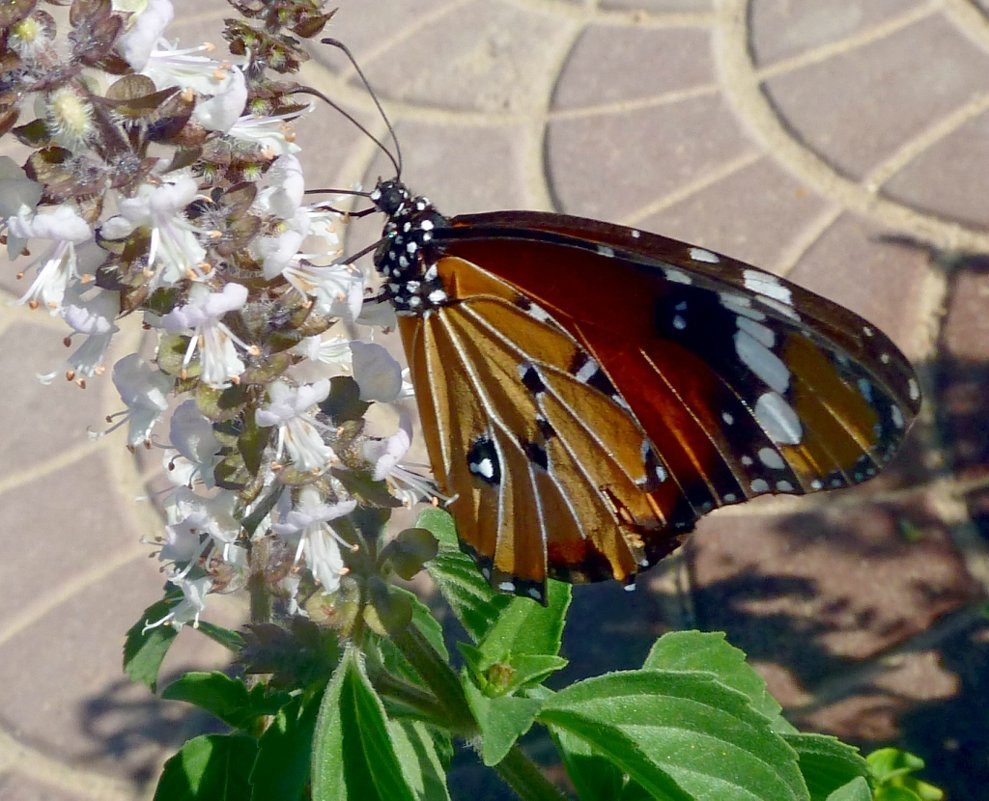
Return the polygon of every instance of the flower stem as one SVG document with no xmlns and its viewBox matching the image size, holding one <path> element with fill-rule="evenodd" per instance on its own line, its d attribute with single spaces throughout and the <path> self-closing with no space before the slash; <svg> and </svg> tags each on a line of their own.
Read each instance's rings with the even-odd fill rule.
<svg viewBox="0 0 989 801">
<path fill-rule="evenodd" d="M 250 576 L 247 583 L 250 602 L 250 622 L 255 623 L 263 623 L 270 622 L 272 613 L 271 596 L 261 574 L 255 573 Z"/>
<path fill-rule="evenodd" d="M 381 695 L 396 703 L 400 704 L 417 713 L 420 718 L 435 725 L 445 726 L 447 717 L 445 707 L 429 692 L 388 673 L 380 672 L 373 677 L 375 688 Z"/>
<path fill-rule="evenodd" d="M 470 708 L 458 677 L 449 665 L 432 647 L 415 625 L 407 625 L 401 629 L 390 632 L 393 641 L 413 666 L 435 695 L 445 726 L 460 739 L 475 740 L 482 734 Z M 566 801 L 567 796 L 548 780 L 516 743 L 494 768 L 499 775 L 523 801 Z"/>
<path fill-rule="evenodd" d="M 479 729 L 470 709 L 456 673 L 451 668 L 432 647 L 416 626 L 411 624 L 390 633 L 394 642 L 432 691 L 444 711 L 444 723 L 453 733 L 462 738 L 469 739 L 478 736 Z"/>
<path fill-rule="evenodd" d="M 494 768 L 499 775 L 523 801 L 567 801 L 569 796 L 552 784 L 533 761 L 515 744 Z"/>
</svg>

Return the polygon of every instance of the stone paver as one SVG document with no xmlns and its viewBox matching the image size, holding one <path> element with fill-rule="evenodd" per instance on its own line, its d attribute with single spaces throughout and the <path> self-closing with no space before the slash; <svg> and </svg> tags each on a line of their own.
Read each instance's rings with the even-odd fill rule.
<svg viewBox="0 0 989 801">
<path fill-rule="evenodd" d="M 953 801 L 981 800 L 989 774 L 986 722 L 970 714 L 987 695 L 989 626 L 978 612 L 989 587 L 989 422 L 989 192 L 989 3 L 963 0 L 573 0 L 344 0 L 329 32 L 351 45 L 393 119 L 405 157 L 404 179 L 452 213 L 511 207 L 555 208 L 657 230 L 762 264 L 856 310 L 884 328 L 918 365 L 928 403 L 907 447 L 885 476 L 860 488 L 827 497 L 764 499 L 706 519 L 685 552 L 641 579 L 637 596 L 607 585 L 578 588 L 565 642 L 569 679 L 638 664 L 656 635 L 684 625 L 723 630 L 752 657 L 796 722 L 870 747 L 896 742 L 926 757 L 929 779 L 949 788 Z M 4 445 L 0 469 L 0 684 L 0 800 L 149 799 L 162 758 L 202 722 L 178 704 L 160 702 L 125 681 L 120 670 L 121 635 L 159 591 L 161 578 L 140 539 L 156 533 L 151 506 L 132 503 L 144 489 L 119 434 L 91 443 L 85 433 L 119 406 L 108 379 L 94 380 L 85 392 L 66 385 L 40 388 L 34 374 L 56 368 L 64 352 L 59 321 L 10 306 L 0 309 L 0 368 L 5 376 Z M 389 175 L 392 169 L 375 147 L 330 109 L 319 109 L 298 130 L 311 186 L 345 186 Z M 305 68 L 304 76 L 380 132 L 372 103 L 339 53 L 322 49 Z M 217 36 L 228 7 L 220 0 L 178 0 L 176 35 L 189 44 Z M 223 664 L 225 656 L 200 637 L 184 635 L 169 671 Z M 456 798 L 497 797 L 467 763 L 457 772 Z M 374 241 L 378 221 L 355 222 L 348 235 L 353 250 Z M 9 267 L 0 272 L 0 294 L 10 301 L 25 290 Z M 157 473 L 157 453 L 140 455 L 141 476 Z M 222 623 L 237 621 L 240 609 L 212 606 Z"/>
</svg>

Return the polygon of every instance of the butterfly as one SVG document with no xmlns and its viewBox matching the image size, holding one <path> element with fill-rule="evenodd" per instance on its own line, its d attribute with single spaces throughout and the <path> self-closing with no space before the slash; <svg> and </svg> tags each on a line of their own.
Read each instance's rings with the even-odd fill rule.
<svg viewBox="0 0 989 801">
<path fill-rule="evenodd" d="M 416 395 L 423 433 L 436 481 L 457 524 L 461 545 L 495 589 L 545 602 L 547 576 L 573 583 L 615 579 L 631 587 L 636 575 L 679 547 L 702 514 L 768 493 L 799 494 L 853 485 L 871 478 L 893 458 L 919 408 L 922 396 L 911 364 L 886 335 L 849 310 L 765 271 L 697 246 L 618 225 L 554 213 L 504 211 L 448 217 L 396 179 L 379 182 L 369 199 L 387 219 L 373 260 L 383 279 L 382 295 L 394 305 Z"/>
</svg>

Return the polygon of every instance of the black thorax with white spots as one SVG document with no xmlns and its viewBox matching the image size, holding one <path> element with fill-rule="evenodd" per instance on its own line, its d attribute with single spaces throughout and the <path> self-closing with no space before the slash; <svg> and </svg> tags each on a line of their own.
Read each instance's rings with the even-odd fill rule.
<svg viewBox="0 0 989 801">
<path fill-rule="evenodd" d="M 379 183 L 369 198 L 388 218 L 383 230 L 383 238 L 374 255 L 375 266 L 385 281 L 383 295 L 392 301 L 398 314 L 420 314 L 449 302 L 448 295 L 440 279 L 435 265 L 440 253 L 434 239 L 435 231 L 449 224 L 426 197 L 414 197 L 398 179 Z"/>
</svg>

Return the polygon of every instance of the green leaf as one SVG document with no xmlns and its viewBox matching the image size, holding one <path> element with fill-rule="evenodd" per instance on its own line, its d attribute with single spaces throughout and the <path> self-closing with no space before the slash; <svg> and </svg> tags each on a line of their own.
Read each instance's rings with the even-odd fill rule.
<svg viewBox="0 0 989 801">
<path fill-rule="evenodd" d="M 186 368 L 183 361 L 188 348 L 189 336 L 165 334 L 160 338 L 155 361 L 160 370 L 170 375 L 177 376 L 184 374 L 190 377 L 199 376 L 200 368 L 198 361 L 194 361 Z"/>
<path fill-rule="evenodd" d="M 479 641 L 499 617 L 501 613 L 512 601 L 512 597 L 494 592 L 483 578 L 472 559 L 460 551 L 452 517 L 447 513 L 438 509 L 427 509 L 419 516 L 416 525 L 431 532 L 439 541 L 441 546 L 436 557 L 426 565 L 428 572 L 437 583 L 444 597 L 467 632 L 475 642 Z"/>
<path fill-rule="evenodd" d="M 442 735 L 439 743 L 426 725 L 417 721 L 404 720 L 400 721 L 388 721 L 388 728 L 396 754 L 415 797 L 419 801 L 449 801 L 449 794 L 445 779 L 446 770 L 449 762 L 450 741 Z"/>
<path fill-rule="evenodd" d="M 865 758 L 870 770 L 875 779 L 880 782 L 888 782 L 894 779 L 903 777 L 923 769 L 925 765 L 924 760 L 914 754 L 892 747 L 887 747 L 872 752 Z"/>
<path fill-rule="evenodd" d="M 392 495 L 387 483 L 383 480 L 375 481 L 371 475 L 365 471 L 348 468 L 334 468 L 330 471 L 333 477 L 339 480 L 347 490 L 350 495 L 357 499 L 359 503 L 369 507 L 381 507 L 373 509 L 374 513 L 393 508 L 397 508 L 402 505 L 400 501 Z"/>
<path fill-rule="evenodd" d="M 437 539 L 441 545 L 456 551 L 459 547 L 459 541 L 452 515 L 436 507 L 430 507 L 421 512 L 415 526 L 429 530 Z"/>
<path fill-rule="evenodd" d="M 253 536 L 260 523 L 276 505 L 283 492 L 283 487 L 277 484 L 265 497 L 258 501 L 250 515 L 242 519 L 241 524 L 244 529 L 249 535 Z"/>
<path fill-rule="evenodd" d="M 561 755 L 563 763 L 580 799 L 584 801 L 596 801 L 600 799 L 617 799 L 624 784 L 624 774 L 615 764 L 594 752 L 588 742 L 562 728 L 550 727 L 551 735 Z"/>
<path fill-rule="evenodd" d="M 360 399 L 360 387 L 352 377 L 346 376 L 337 376 L 331 379 L 331 389 L 327 398 L 318 404 L 319 408 L 325 413 L 338 425 L 342 422 L 349 420 L 360 420 L 371 404 Z"/>
<path fill-rule="evenodd" d="M 574 684 L 546 700 L 537 720 L 553 729 L 565 731 L 585 740 L 594 752 L 609 758 L 635 781 L 658 798 L 697 801 L 732 799 L 764 799 L 768 801 L 806 801 L 809 797 L 800 773 L 795 752 L 773 731 L 765 717 L 752 709 L 746 696 L 717 682 L 711 674 L 648 670 L 607 674 Z"/>
<path fill-rule="evenodd" d="M 299 617 L 294 617 L 284 626 L 271 623 L 248 624 L 244 631 L 245 646 L 237 661 L 248 674 L 270 674 L 269 686 L 291 690 L 302 688 L 323 688 L 339 663 L 340 651 L 337 633 L 333 629 L 319 626 L 312 621 Z"/>
<path fill-rule="evenodd" d="M 317 696 L 303 700 L 303 696 L 296 696 L 276 714 L 271 724 L 260 737 L 258 744 L 258 755 L 250 778 L 253 789 L 250 801 L 292 801 L 303 798 L 303 792 L 309 781 L 313 738 L 321 696 Z"/>
<path fill-rule="evenodd" d="M 167 700 L 178 700 L 193 704 L 209 712 L 235 728 L 242 728 L 249 720 L 244 717 L 245 710 L 248 705 L 248 690 L 242 681 L 228 676 L 218 671 L 211 672 L 188 672 L 163 690 L 162 697 Z"/>
<path fill-rule="evenodd" d="M 860 777 L 837 789 L 827 797 L 827 801 L 873 801 L 873 796 L 867 781 Z"/>
<path fill-rule="evenodd" d="M 262 456 L 275 430 L 274 427 L 263 427 L 256 425 L 255 415 L 247 415 L 244 421 L 244 427 L 243 431 L 238 439 L 237 446 L 247 469 L 252 475 L 257 475 L 261 468 L 263 460 Z"/>
<path fill-rule="evenodd" d="M 187 741 L 178 753 L 166 762 L 155 792 L 154 801 L 250 801 L 251 791 L 248 780 L 257 751 L 257 744 L 254 738 L 243 735 L 203 735 Z"/>
<path fill-rule="evenodd" d="M 442 625 L 427 605 L 421 602 L 415 594 L 410 592 L 413 615 L 413 625 L 415 625 L 432 647 L 445 661 L 449 662 L 449 653 L 444 641 Z"/>
<path fill-rule="evenodd" d="M 569 663 L 567 659 L 558 656 L 535 654 L 521 654 L 512 658 L 511 665 L 514 671 L 509 687 L 511 691 L 535 685 L 540 684 L 553 673 L 563 669 Z"/>
<path fill-rule="evenodd" d="M 463 684 L 467 700 L 481 731 L 481 753 L 484 764 L 490 767 L 501 762 L 516 740 L 530 728 L 536 715 L 542 706 L 542 700 L 512 696 L 488 697 L 471 681 L 465 677 Z"/>
<path fill-rule="evenodd" d="M 411 603 L 406 591 L 388 584 L 377 576 L 372 576 L 367 583 L 367 594 L 369 601 L 363 611 L 364 620 L 372 630 L 383 636 L 404 630 L 411 624 L 413 612 Z"/>
<path fill-rule="evenodd" d="M 275 714 L 290 696 L 284 693 L 267 693 L 264 685 L 258 684 L 249 691 L 241 679 L 230 677 L 218 671 L 208 672 L 188 672 L 164 689 L 162 697 L 168 700 L 178 700 L 193 704 L 209 712 L 234 728 L 245 729 L 260 716 Z"/>
<path fill-rule="evenodd" d="M 36 148 L 42 147 L 51 141 L 51 133 L 48 129 L 44 121 L 40 119 L 36 119 L 26 124 L 12 129 L 12 132 L 21 144 Z"/>
<path fill-rule="evenodd" d="M 123 652 L 123 669 L 132 681 L 144 684 L 154 693 L 157 688 L 157 680 L 162 663 L 178 632 L 170 626 L 160 625 L 145 631 L 145 625 L 149 622 L 155 622 L 165 617 L 177 601 L 179 596 L 168 596 L 150 606 L 144 612 L 140 620 L 131 627 L 126 634 Z"/>
<path fill-rule="evenodd" d="M 797 752 L 800 769 L 808 788 L 812 801 L 825 801 L 832 793 L 846 785 L 856 778 L 867 778 L 869 774 L 869 766 L 855 747 L 843 743 L 834 737 L 818 734 L 783 734 L 784 740 Z"/>
<path fill-rule="evenodd" d="M 783 732 L 796 732 L 795 728 L 781 717 L 781 706 L 768 692 L 764 680 L 746 661 L 745 653 L 726 642 L 724 632 L 683 631 L 668 633 L 657 640 L 644 662 L 643 668 L 650 669 L 697 671 L 707 671 L 715 674 L 720 682 L 748 696 L 753 707 L 773 723 L 776 730 Z"/>
<path fill-rule="evenodd" d="M 460 551 L 452 517 L 440 509 L 427 509 L 417 519 L 417 527 L 430 531 L 441 543 L 439 554 L 425 565 L 460 622 L 475 642 L 480 642 L 497 623 L 498 630 L 490 644 L 491 651 L 517 648 L 520 653 L 558 653 L 563 620 L 571 598 L 570 585 L 551 580 L 548 584 L 547 607 L 542 607 L 532 600 L 498 593 L 491 589 L 470 557 Z"/>
<path fill-rule="evenodd" d="M 924 767 L 924 761 L 919 757 L 908 752 L 893 748 L 884 748 L 871 753 L 866 759 L 871 773 L 879 785 L 875 798 L 884 801 L 898 801 L 902 798 L 912 801 L 941 801 L 946 794 L 939 788 L 911 775 Z M 909 797 L 895 791 L 901 790 L 908 792 Z"/>
<path fill-rule="evenodd" d="M 479 687 L 489 697 L 512 694 L 521 688 L 538 685 L 554 672 L 558 671 L 568 664 L 567 660 L 557 656 L 533 654 L 522 654 L 511 657 L 509 661 L 492 660 L 478 648 L 464 643 L 457 643 L 458 649 L 461 653 L 467 666 Z"/>
<path fill-rule="evenodd" d="M 244 645 L 244 640 L 241 634 L 233 630 L 200 620 L 196 630 L 205 635 L 228 650 L 235 653 L 239 653 L 242 649 Z"/>
<path fill-rule="evenodd" d="M 428 606 L 422 603 L 415 594 L 401 588 L 392 586 L 392 592 L 404 594 L 412 608 L 412 623 L 422 634 L 433 649 L 445 662 L 449 662 L 449 654 L 444 641 L 442 626 L 432 613 Z M 391 672 L 418 683 L 419 677 L 416 670 L 390 639 L 383 639 L 379 642 L 384 668 Z"/>
<path fill-rule="evenodd" d="M 402 531 L 389 542 L 382 551 L 378 560 L 380 564 L 388 566 L 403 579 L 409 580 L 421 570 L 426 562 L 435 557 L 438 551 L 438 543 L 434 536 L 427 530 L 419 528 L 410 528 Z"/>
<path fill-rule="evenodd" d="M 559 652 L 565 618 L 571 599 L 571 586 L 554 581 L 547 589 L 547 606 L 543 607 L 527 599 L 513 597 L 478 645 L 481 651 L 490 658 L 503 659 L 508 655 L 527 654 L 555 655 Z"/>
<path fill-rule="evenodd" d="M 315 732 L 312 781 L 313 801 L 412 801 L 415 797 L 404 775 L 388 730 L 384 708 L 363 670 L 358 652 L 349 647 L 325 691 Z"/>
<path fill-rule="evenodd" d="M 628 782 L 617 797 L 617 801 L 654 801 L 655 797 L 650 794 L 640 785 L 634 782 Z"/>
<path fill-rule="evenodd" d="M 923 801 L 922 797 L 907 787 L 897 786 L 892 786 L 888 787 L 882 787 L 876 790 L 873 801 Z"/>
</svg>

